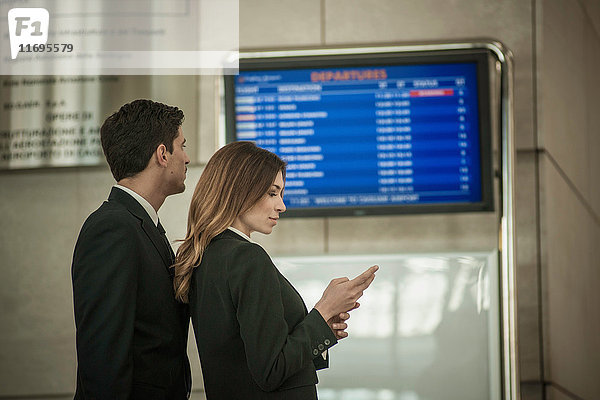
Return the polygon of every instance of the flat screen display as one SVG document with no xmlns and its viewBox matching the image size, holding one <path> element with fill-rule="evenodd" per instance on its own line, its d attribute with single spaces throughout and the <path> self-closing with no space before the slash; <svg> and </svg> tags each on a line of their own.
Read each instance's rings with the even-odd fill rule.
<svg viewBox="0 0 600 400">
<path fill-rule="evenodd" d="M 300 59 L 240 60 L 240 75 L 226 77 L 226 108 L 228 140 L 248 140 L 277 154 L 288 163 L 284 199 L 290 216 L 315 216 L 466 211 L 491 210 L 489 91 L 486 55 L 478 54 L 387 55 L 382 57 L 339 57 Z"/>
</svg>

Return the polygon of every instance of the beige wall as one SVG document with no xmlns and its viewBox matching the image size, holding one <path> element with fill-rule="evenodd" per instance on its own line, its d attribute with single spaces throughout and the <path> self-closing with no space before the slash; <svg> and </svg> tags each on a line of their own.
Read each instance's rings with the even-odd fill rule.
<svg viewBox="0 0 600 400">
<path fill-rule="evenodd" d="M 515 54 L 515 124 L 517 149 L 518 289 L 522 393 L 524 399 L 543 399 L 542 381 L 551 382 L 547 395 L 554 399 L 600 399 L 597 375 L 600 365 L 599 293 L 594 286 L 599 281 L 600 216 L 599 157 L 600 148 L 598 84 L 597 66 L 600 61 L 600 7 L 596 0 L 301 0 L 240 0 L 240 46 L 244 48 L 396 43 L 489 37 L 504 42 Z M 70 261 L 75 239 L 84 218 L 106 198 L 113 180 L 106 167 L 0 172 L 1 257 L 0 310 L 0 398 L 19 395 L 41 396 L 72 393 L 75 379 L 74 328 L 72 316 Z M 493 247 L 496 233 L 493 214 L 456 215 L 350 218 L 326 218 L 285 221 L 272 236 L 261 239 L 274 255 L 364 252 L 442 251 L 452 249 L 478 250 Z M 188 120 L 184 126 L 187 135 L 198 135 L 198 146 L 193 150 L 199 163 L 189 169 L 187 193 L 169 198 L 159 213 L 171 239 L 181 238 L 185 231 L 186 212 L 191 192 L 203 165 L 215 149 L 215 95 L 214 77 L 202 77 L 185 92 L 170 94 L 166 101 L 179 105 L 198 95 L 197 109 L 183 109 L 188 115 L 200 114 L 198 122 Z M 196 386 L 201 382 L 196 357 L 192 356 Z"/>
<path fill-rule="evenodd" d="M 537 144 L 540 178 L 540 206 L 542 298 L 545 378 L 548 385 L 548 398 L 553 400 L 592 399 L 600 398 L 600 315 L 600 292 L 596 286 L 600 279 L 600 98 L 600 3 L 595 0 L 567 1 L 543 0 L 538 13 L 537 64 L 538 77 Z"/>
</svg>

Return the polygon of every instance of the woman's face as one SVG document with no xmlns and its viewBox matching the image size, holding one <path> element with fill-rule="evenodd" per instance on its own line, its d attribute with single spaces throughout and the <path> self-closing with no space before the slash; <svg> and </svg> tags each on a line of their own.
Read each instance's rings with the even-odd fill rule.
<svg viewBox="0 0 600 400">
<path fill-rule="evenodd" d="M 286 208 L 283 199 L 283 195 L 284 183 L 281 170 L 277 175 L 273 183 L 267 192 L 251 209 L 237 217 L 232 226 L 249 236 L 253 232 L 259 232 L 265 234 L 270 234 L 277 223 L 280 213 L 285 212 Z"/>
</svg>

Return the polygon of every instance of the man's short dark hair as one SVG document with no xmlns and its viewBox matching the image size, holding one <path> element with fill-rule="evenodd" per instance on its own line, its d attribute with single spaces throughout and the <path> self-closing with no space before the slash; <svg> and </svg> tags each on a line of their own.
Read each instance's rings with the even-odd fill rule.
<svg viewBox="0 0 600 400">
<path fill-rule="evenodd" d="M 124 105 L 116 112 L 107 118 L 100 129 L 102 148 L 113 175 L 116 181 L 133 176 L 145 169 L 155 150 L 160 144 L 164 144 L 169 152 L 173 153 L 173 142 L 178 134 L 178 130 L 184 119 L 183 111 L 176 107 L 144 99 L 140 99 Z"/>
</svg>

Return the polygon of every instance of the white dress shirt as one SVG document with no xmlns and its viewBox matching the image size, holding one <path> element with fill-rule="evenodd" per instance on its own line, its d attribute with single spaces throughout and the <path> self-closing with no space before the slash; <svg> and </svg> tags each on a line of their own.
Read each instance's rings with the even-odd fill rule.
<svg viewBox="0 0 600 400">
<path fill-rule="evenodd" d="M 132 196 L 142 206 L 149 216 L 153 222 L 157 227 L 159 219 L 158 215 L 156 211 L 149 202 L 140 195 L 134 191 L 122 185 L 117 184 L 113 186 L 117 188 L 124 191 Z"/>
<path fill-rule="evenodd" d="M 230 226 L 228 229 L 239 235 L 249 241 L 249 242 L 259 244 L 255 242 L 250 238 L 250 237 L 241 231 L 235 228 Z"/>
</svg>

